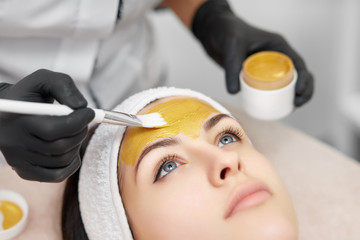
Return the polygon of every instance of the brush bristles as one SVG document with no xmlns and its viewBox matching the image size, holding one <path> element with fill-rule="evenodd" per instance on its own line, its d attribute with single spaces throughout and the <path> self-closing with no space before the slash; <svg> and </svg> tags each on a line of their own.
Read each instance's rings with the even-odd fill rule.
<svg viewBox="0 0 360 240">
<path fill-rule="evenodd" d="M 166 125 L 167 123 L 162 117 L 159 113 L 152 113 L 148 114 L 142 115 L 137 115 L 137 118 L 142 122 L 142 126 L 148 128 L 160 127 Z"/>
</svg>

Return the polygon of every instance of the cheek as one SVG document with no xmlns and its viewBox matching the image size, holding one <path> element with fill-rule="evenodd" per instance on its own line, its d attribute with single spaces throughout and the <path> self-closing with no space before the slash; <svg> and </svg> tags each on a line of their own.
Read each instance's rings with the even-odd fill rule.
<svg viewBox="0 0 360 240">
<path fill-rule="evenodd" d="M 180 236 L 186 228 L 188 232 L 201 228 L 204 223 L 210 219 L 217 219 L 220 211 L 214 205 L 218 200 L 219 194 L 214 194 L 205 180 L 205 175 L 194 169 L 182 169 L 188 171 L 177 172 L 166 177 L 165 181 L 157 183 L 152 187 L 140 192 L 137 200 L 137 206 L 133 206 L 134 212 L 137 215 L 136 224 L 140 229 L 145 223 L 148 227 L 149 235 L 154 237 L 150 239 L 171 239 L 171 236 Z M 156 218 L 156 221 L 150 221 L 148 220 Z"/>
<path fill-rule="evenodd" d="M 287 195 L 287 191 L 284 186 L 281 179 L 269 160 L 263 155 L 250 146 L 247 150 L 242 152 L 240 156 L 241 162 L 243 166 L 245 173 L 249 176 L 264 181 L 271 189 L 273 191 L 281 195 Z"/>
<path fill-rule="evenodd" d="M 255 178 L 260 179 L 267 183 L 273 193 L 276 200 L 284 211 L 292 213 L 294 211 L 293 209 L 291 197 L 289 195 L 287 190 L 280 177 L 268 159 L 263 155 L 258 152 L 252 148 L 252 149 L 247 156 L 243 161 L 246 174 L 250 176 Z"/>
<path fill-rule="evenodd" d="M 146 208 L 151 206 L 154 212 L 161 212 L 165 215 L 170 215 L 169 210 L 176 212 L 182 212 L 186 209 L 193 209 L 190 211 L 195 211 L 200 207 L 202 202 L 207 198 L 208 192 L 207 193 L 208 186 L 204 180 L 205 178 L 204 174 L 192 168 L 186 169 L 186 166 L 182 166 L 182 169 L 168 175 L 143 193 L 147 195 L 146 201 L 141 201 Z"/>
<path fill-rule="evenodd" d="M 265 156 L 260 153 L 249 144 L 248 145 L 243 147 L 240 151 L 239 154 L 241 163 L 243 166 L 245 172 L 250 175 L 254 177 L 260 177 L 260 179 L 270 179 L 275 177 L 277 180 L 277 174 L 275 170 L 270 162 Z"/>
</svg>

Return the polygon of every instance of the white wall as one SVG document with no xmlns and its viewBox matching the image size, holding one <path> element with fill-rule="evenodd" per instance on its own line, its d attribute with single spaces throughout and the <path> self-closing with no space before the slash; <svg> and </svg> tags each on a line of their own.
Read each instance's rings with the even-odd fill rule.
<svg viewBox="0 0 360 240">
<path fill-rule="evenodd" d="M 284 36 L 290 43 L 303 57 L 315 78 L 315 93 L 312 100 L 282 121 L 315 137 L 334 145 L 342 151 L 353 157 L 356 146 L 352 145 L 354 132 L 360 132 L 360 122 L 357 129 L 341 108 L 341 103 L 344 95 L 354 94 L 356 88 L 360 93 L 358 82 L 360 59 L 360 18 L 360 0 L 253 0 L 249 1 L 241 0 L 228 0 L 237 14 L 250 23 L 261 28 L 277 32 Z M 229 95 L 226 91 L 223 70 L 207 57 L 201 46 L 191 34 L 170 11 L 165 11 L 155 14 L 155 25 L 165 58 L 169 67 L 169 84 L 180 87 L 187 87 L 200 91 L 228 104 L 240 105 L 238 95 Z M 360 113 L 360 100 L 358 107 L 352 107 L 353 112 L 358 108 Z"/>
</svg>

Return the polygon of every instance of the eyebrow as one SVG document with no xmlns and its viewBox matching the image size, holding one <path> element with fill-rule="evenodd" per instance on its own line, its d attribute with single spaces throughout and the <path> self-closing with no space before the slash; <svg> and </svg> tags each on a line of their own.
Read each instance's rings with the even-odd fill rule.
<svg viewBox="0 0 360 240">
<path fill-rule="evenodd" d="M 135 167 L 135 172 L 137 176 L 138 169 L 144 157 L 151 151 L 158 148 L 172 146 L 178 144 L 179 144 L 179 140 L 178 140 L 174 138 L 166 138 L 161 140 L 147 146 L 144 149 L 141 153 L 139 157 Z M 216 125 L 221 119 L 226 118 L 231 118 L 229 115 L 225 114 L 217 114 L 209 119 L 205 122 L 204 127 L 205 131 L 208 131 Z"/>
<path fill-rule="evenodd" d="M 172 146 L 180 143 L 179 142 L 177 139 L 171 138 L 165 138 L 150 145 L 146 146 L 140 155 L 135 167 L 136 175 L 140 164 L 145 156 L 147 154 L 151 151 L 155 149 L 163 147 Z"/>
<path fill-rule="evenodd" d="M 220 114 L 213 116 L 213 117 L 206 121 L 205 126 L 204 124 L 204 128 L 207 132 L 208 131 L 212 128 L 222 119 L 226 117 L 228 118 L 232 118 L 229 115 L 225 114 Z"/>
</svg>

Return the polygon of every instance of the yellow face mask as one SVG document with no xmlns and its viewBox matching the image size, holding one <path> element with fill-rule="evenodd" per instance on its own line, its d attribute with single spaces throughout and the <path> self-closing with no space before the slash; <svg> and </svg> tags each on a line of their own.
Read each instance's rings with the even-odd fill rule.
<svg viewBox="0 0 360 240">
<path fill-rule="evenodd" d="M 177 98 L 158 104 L 143 114 L 153 113 L 156 112 L 160 113 L 167 123 L 163 128 L 130 128 L 126 137 L 123 141 L 122 149 L 120 155 L 120 159 L 126 164 L 133 167 L 136 163 L 143 149 L 150 143 L 159 138 L 165 138 L 172 137 L 180 133 L 182 133 L 194 139 L 198 138 L 200 135 L 201 127 L 204 121 L 213 113 L 220 113 L 218 111 L 209 105 L 197 99 L 191 98 Z"/>
</svg>

